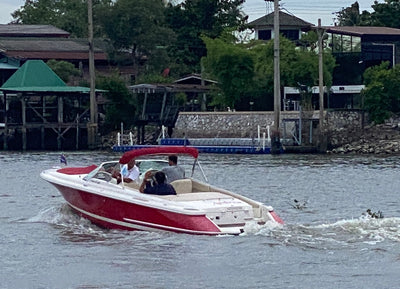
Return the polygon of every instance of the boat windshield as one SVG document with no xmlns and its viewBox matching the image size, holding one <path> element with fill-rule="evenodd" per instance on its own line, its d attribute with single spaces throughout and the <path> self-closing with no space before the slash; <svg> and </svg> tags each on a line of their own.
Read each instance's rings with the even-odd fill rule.
<svg viewBox="0 0 400 289">
<path fill-rule="evenodd" d="M 101 164 L 83 178 L 86 182 L 87 181 L 93 178 L 101 179 L 109 181 L 112 179 L 112 175 L 116 172 L 120 171 L 123 165 L 116 161 L 111 161 L 109 162 L 105 162 Z M 139 168 L 140 176 L 138 181 L 141 182 L 144 176 L 147 171 L 158 171 L 168 166 L 168 160 L 152 159 L 148 159 L 142 160 L 138 159 L 136 162 L 136 166 Z M 200 168 L 202 176 L 206 182 L 208 182 L 207 178 L 199 162 L 196 160 L 192 167 L 191 177 L 193 177 L 194 169 L 196 165 Z"/>
<path fill-rule="evenodd" d="M 95 176 L 100 171 L 106 172 L 110 174 L 111 175 L 113 171 L 117 168 L 118 168 L 118 170 L 120 165 L 118 161 L 114 161 L 110 162 L 107 162 L 100 164 L 97 168 L 92 171 L 87 175 L 84 178 L 85 181 L 89 180 Z"/>
<path fill-rule="evenodd" d="M 167 166 L 168 166 L 168 161 L 164 160 L 159 160 L 153 159 L 155 160 L 138 160 L 136 161 L 136 165 L 138 166 L 140 173 L 144 173 L 149 170 L 160 170 Z"/>
</svg>

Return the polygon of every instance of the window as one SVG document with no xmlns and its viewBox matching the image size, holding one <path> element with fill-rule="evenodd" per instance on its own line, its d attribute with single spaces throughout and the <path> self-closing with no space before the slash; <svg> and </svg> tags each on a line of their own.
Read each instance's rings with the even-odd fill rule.
<svg viewBox="0 0 400 289">
<path fill-rule="evenodd" d="M 261 40 L 270 40 L 272 36 L 271 35 L 271 30 L 259 30 L 258 33 L 258 39 Z"/>
<path fill-rule="evenodd" d="M 293 41 L 295 40 L 299 40 L 299 31 L 297 30 L 281 30 L 281 34 L 286 38 Z"/>
</svg>

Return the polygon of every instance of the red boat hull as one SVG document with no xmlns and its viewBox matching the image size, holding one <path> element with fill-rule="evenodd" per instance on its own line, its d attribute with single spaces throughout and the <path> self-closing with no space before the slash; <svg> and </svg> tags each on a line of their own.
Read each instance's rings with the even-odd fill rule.
<svg viewBox="0 0 400 289">
<path fill-rule="evenodd" d="M 203 214 L 184 214 L 160 209 L 111 198 L 72 188 L 52 183 L 61 193 L 70 206 L 82 216 L 90 220 L 97 225 L 111 229 L 158 231 L 158 230 L 193 234 L 203 234 L 216 235 L 221 233 L 221 230 L 208 218 Z"/>
</svg>

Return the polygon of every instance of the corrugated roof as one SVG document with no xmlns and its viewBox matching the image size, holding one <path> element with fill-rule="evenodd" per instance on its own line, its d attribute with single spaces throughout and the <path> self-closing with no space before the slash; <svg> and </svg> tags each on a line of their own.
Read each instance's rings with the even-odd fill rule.
<svg viewBox="0 0 400 289">
<path fill-rule="evenodd" d="M 360 26 L 331 26 L 327 27 L 322 27 L 327 31 L 325 32 L 331 33 L 349 35 L 357 36 L 372 35 L 384 35 L 388 36 L 389 35 L 396 35 L 400 36 L 400 29 L 393 28 L 387 27 L 380 27 Z"/>
<path fill-rule="evenodd" d="M 81 39 L 49 38 L 45 38 L 41 39 L 37 38 L 0 38 L 0 48 L 4 54 L 9 57 L 13 57 L 27 59 L 88 59 L 88 45 L 84 43 Z M 95 60 L 106 60 L 108 55 L 100 49 L 95 47 Z"/>
<path fill-rule="evenodd" d="M 62 51 L 88 51 L 88 45 L 84 45 L 71 39 L 49 39 L 27 38 L 0 38 L 0 46 L 3 50 L 24 51 L 28 50 L 33 51 L 49 51 L 53 50 Z"/>
<path fill-rule="evenodd" d="M 38 52 L 30 51 L 11 51 L 11 52 L 4 53 L 9 57 L 24 59 L 39 59 L 48 60 L 52 59 L 61 60 L 88 60 L 88 52 L 68 52 L 46 51 L 42 51 Z M 94 55 L 95 60 L 107 60 L 107 55 L 104 53 L 98 52 Z"/>
<path fill-rule="evenodd" d="M 0 24 L 0 36 L 3 37 L 69 37 L 71 34 L 63 30 L 55 27 L 51 25 L 33 25 L 11 24 Z"/>
<path fill-rule="evenodd" d="M 129 86 L 129 88 L 135 93 L 153 93 L 174 92 L 206 92 L 210 90 L 210 87 L 205 85 L 204 86 L 200 85 L 186 84 L 140 84 L 136 85 Z"/>
<path fill-rule="evenodd" d="M 279 20 L 280 26 L 284 27 L 309 28 L 313 26 L 315 26 L 314 25 L 299 18 L 293 15 L 290 15 L 281 11 L 279 11 Z M 248 26 L 255 27 L 255 28 L 266 27 L 273 27 L 274 25 L 274 12 L 273 12 L 269 14 L 261 17 L 249 23 Z"/>
<path fill-rule="evenodd" d="M 201 84 L 202 80 L 202 78 L 200 74 L 191 74 L 174 81 L 174 83 L 181 84 L 193 84 L 191 85 L 197 84 Z M 203 78 L 203 81 L 206 83 L 204 84 L 219 83 L 216 81 L 212 80 Z"/>
</svg>

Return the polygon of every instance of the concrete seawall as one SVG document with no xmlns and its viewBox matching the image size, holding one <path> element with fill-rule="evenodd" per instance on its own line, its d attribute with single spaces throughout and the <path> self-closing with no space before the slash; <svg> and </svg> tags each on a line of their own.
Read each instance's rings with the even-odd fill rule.
<svg viewBox="0 0 400 289">
<path fill-rule="evenodd" d="M 181 112 L 178 117 L 173 133 L 173 137 L 201 138 L 223 138 L 227 137 L 246 138 L 257 138 L 259 127 L 261 135 L 268 132 L 268 127 L 272 130 L 274 117 L 274 112 L 252 112 Z M 326 134 L 328 138 L 328 148 L 333 149 L 356 141 L 362 137 L 364 132 L 364 127 L 367 122 L 367 116 L 363 111 L 349 110 L 341 111 L 329 111 L 325 112 L 325 116 Z M 319 130 L 319 111 L 308 111 L 302 113 L 304 137 L 304 143 L 310 144 L 314 144 L 318 138 Z M 290 130 L 295 129 L 295 122 L 291 120 L 298 120 L 300 116 L 299 111 L 289 111 L 285 112 L 281 112 L 281 136 L 284 132 L 285 127 L 287 135 Z M 312 138 L 309 137 L 309 131 L 312 131 Z"/>
<path fill-rule="evenodd" d="M 174 131 L 174 137 L 181 137 L 200 138 L 229 137 L 246 138 L 257 137 L 258 131 L 258 125 L 260 128 L 260 132 L 267 132 L 268 127 L 272 128 L 274 121 L 274 112 L 251 112 L 181 112 L 178 117 Z M 284 118 L 299 118 L 299 112 L 290 111 L 292 112 L 282 112 L 281 117 Z"/>
</svg>

